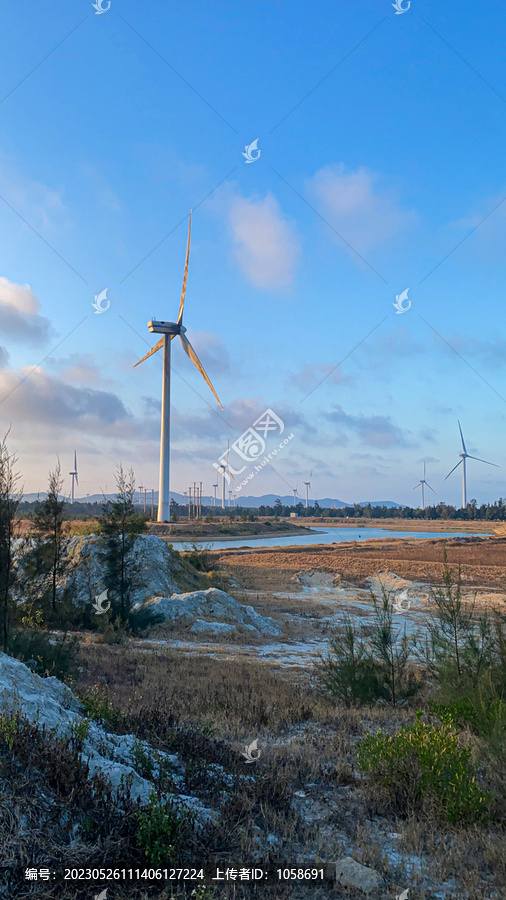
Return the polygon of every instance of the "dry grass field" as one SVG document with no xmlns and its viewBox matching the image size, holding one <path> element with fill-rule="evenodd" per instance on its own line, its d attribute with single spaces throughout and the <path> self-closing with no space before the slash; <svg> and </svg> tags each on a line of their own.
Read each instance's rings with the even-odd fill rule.
<svg viewBox="0 0 506 900">
<path fill-rule="evenodd" d="M 253 656 L 239 657 L 232 640 L 215 656 L 211 639 L 202 644 L 195 636 L 189 653 L 170 645 L 170 633 L 157 632 L 158 642 L 128 639 L 117 645 L 81 638 L 78 664 L 70 685 L 94 720 L 101 721 L 111 732 L 136 735 L 157 750 L 178 755 L 184 766 L 184 790 L 221 814 L 204 832 L 182 831 L 175 844 L 178 865 L 211 864 L 222 868 L 258 865 L 282 867 L 325 865 L 346 855 L 374 869 L 383 879 L 381 888 L 368 895 L 370 900 L 393 900 L 409 887 L 409 900 L 499 900 L 506 897 L 506 771 L 502 759 L 466 728 L 459 737 L 477 762 L 479 783 L 494 796 L 491 819 L 485 823 L 451 824 L 431 800 L 407 811 L 367 780 L 357 764 L 357 748 L 367 734 L 381 730 L 391 736 L 413 721 L 419 709 L 428 723 L 438 723 L 427 707 L 434 684 L 418 675 L 416 698 L 395 708 L 384 702 L 352 709 L 323 693 L 314 665 L 274 666 Z M 228 550 L 211 553 L 221 583 L 237 598 L 284 626 L 282 642 L 296 639 L 308 616 L 314 635 L 328 610 L 319 594 L 305 595 L 293 576 L 313 569 L 340 575 L 343 581 L 358 585 L 366 578 L 388 569 L 403 578 L 441 583 L 443 546 L 451 566 L 461 566 L 464 584 L 501 589 L 505 582 L 505 538 L 477 540 L 387 540 L 301 548 Z M 4 859 L 33 859 L 35 854 L 49 866 L 108 865 L 120 860 L 139 865 L 134 809 L 122 816 L 114 812 L 104 792 L 95 796 L 82 786 L 77 750 L 38 742 L 33 731 L 26 731 L 15 755 L 4 745 L 1 772 L 0 840 Z M 365 893 L 333 883 L 268 886 L 233 882 L 194 889 L 190 886 L 112 885 L 109 900 L 182 897 L 200 900 L 255 898 L 359 900 Z M 19 885 L 9 897 L 68 900 L 94 896 L 88 886 Z M 255 740 L 261 753 L 253 765 L 245 761 L 242 750 Z M 160 792 L 172 789 L 170 769 L 157 776 Z M 50 827 L 39 828 L 42 817 L 47 821 L 48 806 L 55 811 Z M 7 843 L 12 832 L 18 834 L 16 846 Z M 136 762 L 150 769 L 149 758 Z"/>
<path fill-rule="evenodd" d="M 463 584 L 493 586 L 497 588 L 506 587 L 506 537 L 492 537 L 480 539 L 423 539 L 415 538 L 367 540 L 330 545 L 315 545 L 308 547 L 261 548 L 248 550 L 229 550 L 213 551 L 219 564 L 230 573 L 240 573 L 255 589 L 281 590 L 297 572 L 318 569 L 341 576 L 345 580 L 357 584 L 379 572 L 389 570 L 406 579 L 437 583 L 441 580 L 443 550 L 446 549 L 449 564 L 453 569 L 460 567 Z"/>
</svg>

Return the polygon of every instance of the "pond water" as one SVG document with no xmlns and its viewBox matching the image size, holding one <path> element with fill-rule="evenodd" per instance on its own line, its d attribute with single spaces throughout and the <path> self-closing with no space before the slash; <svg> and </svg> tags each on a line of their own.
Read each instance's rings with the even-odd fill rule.
<svg viewBox="0 0 506 900">
<path fill-rule="evenodd" d="M 354 527 L 333 527 L 329 529 L 311 528 L 312 534 L 279 536 L 270 538 L 264 537 L 253 539 L 245 537 L 227 540 L 202 540 L 197 542 L 200 546 L 213 550 L 218 550 L 230 548 L 252 548 L 298 546 L 309 546 L 317 544 L 327 544 L 384 538 L 414 538 L 425 539 L 429 538 L 478 537 L 487 535 L 470 535 L 464 532 L 412 531 L 396 531 L 378 528 L 362 528 Z M 192 550 L 193 544 L 189 542 L 174 542 L 175 549 L 182 550 Z"/>
</svg>

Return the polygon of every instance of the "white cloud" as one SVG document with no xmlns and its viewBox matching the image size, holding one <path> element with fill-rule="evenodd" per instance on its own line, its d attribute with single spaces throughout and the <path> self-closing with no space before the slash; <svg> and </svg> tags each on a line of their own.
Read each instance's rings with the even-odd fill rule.
<svg viewBox="0 0 506 900">
<path fill-rule="evenodd" d="M 255 286 L 268 289 L 288 287 L 292 281 L 297 267 L 300 249 L 300 241 L 293 224 L 283 214 L 277 200 L 269 193 L 264 199 L 236 196 L 232 199 L 229 208 L 229 221 L 233 237 L 235 257 L 242 271 Z"/>
<path fill-rule="evenodd" d="M 341 405 L 334 405 L 331 412 L 326 414 L 326 418 L 335 425 L 337 429 L 344 429 L 353 433 L 366 445 L 381 448 L 388 448 L 398 446 L 410 446 L 410 442 L 405 431 L 394 422 L 390 416 L 377 415 L 347 414 Z"/>
<path fill-rule="evenodd" d="M 402 209 L 392 192 L 380 189 L 377 184 L 378 176 L 367 168 L 361 167 L 353 171 L 347 171 L 344 164 L 323 166 L 306 184 L 312 198 L 316 200 L 318 211 L 354 249 L 361 253 L 366 253 L 376 245 L 384 243 L 416 222 L 416 214 Z M 336 234 L 336 242 L 342 243 L 339 239 Z"/>
<path fill-rule="evenodd" d="M 16 340 L 26 341 L 32 343 L 44 342 L 53 332 L 52 328 L 48 320 L 39 314 L 40 303 L 28 284 L 22 285 L 11 282 L 5 277 L 0 276 L 0 329 L 4 335 Z"/>
</svg>

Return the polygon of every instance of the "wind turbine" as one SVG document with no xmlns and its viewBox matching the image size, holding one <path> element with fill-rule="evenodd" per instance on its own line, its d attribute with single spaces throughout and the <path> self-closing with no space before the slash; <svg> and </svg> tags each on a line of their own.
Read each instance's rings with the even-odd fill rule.
<svg viewBox="0 0 506 900">
<path fill-rule="evenodd" d="M 466 459 L 471 458 L 495 467 L 499 467 L 498 465 L 474 456 L 468 454 L 462 432 L 460 421 L 458 421 L 459 428 L 462 444 L 463 452 L 458 454 L 461 458 L 460 460 L 448 474 L 445 479 L 445 480 L 463 463 L 463 492 L 462 497 L 463 499 L 462 508 L 465 509 L 467 505 L 467 495 L 466 472 Z"/>
<path fill-rule="evenodd" d="M 218 484 L 213 484 L 212 486 L 214 490 L 214 501 L 213 506 L 216 507 L 216 493 L 218 486 Z"/>
<path fill-rule="evenodd" d="M 293 489 L 292 490 L 294 496 L 293 501 L 293 505 L 295 508 L 296 504 L 296 500 L 298 491 L 298 485 Z"/>
<path fill-rule="evenodd" d="M 414 490 L 421 486 L 421 495 L 422 501 L 421 510 L 425 509 L 424 496 L 424 487 L 427 486 L 432 492 L 436 493 L 428 483 L 426 480 L 426 464 L 424 460 L 424 470 L 423 477 L 417 485 L 412 489 Z"/>
<path fill-rule="evenodd" d="M 222 476 L 222 499 L 221 508 L 225 510 L 225 477 L 227 472 L 234 481 L 235 479 L 233 474 L 230 470 L 229 463 L 230 446 L 228 441 L 226 462 L 222 463 L 216 467 L 218 472 L 222 471 L 221 472 Z"/>
<path fill-rule="evenodd" d="M 74 470 L 69 473 L 72 477 L 71 501 L 72 505 L 74 502 L 74 488 L 75 484 L 78 484 L 78 478 L 77 463 L 76 450 L 74 453 Z"/>
<path fill-rule="evenodd" d="M 306 499 L 305 508 L 308 508 L 309 504 L 308 500 L 308 496 L 309 490 L 311 486 L 311 481 L 312 473 L 313 469 L 311 471 L 308 482 L 304 482 L 304 483 L 306 487 Z"/>
<path fill-rule="evenodd" d="M 153 320 L 148 322 L 148 328 L 151 333 L 157 333 L 163 335 L 160 339 L 145 356 L 134 365 L 137 366 L 163 347 L 163 368 L 162 391 L 160 460 L 158 511 L 157 519 L 159 522 L 170 521 L 170 366 L 171 342 L 175 336 L 179 335 L 184 350 L 196 367 L 212 391 L 222 409 L 221 402 L 195 351 L 185 335 L 186 329 L 182 323 L 188 272 L 191 230 L 191 212 L 190 210 L 188 239 L 181 297 L 177 322 L 170 322 Z"/>
</svg>

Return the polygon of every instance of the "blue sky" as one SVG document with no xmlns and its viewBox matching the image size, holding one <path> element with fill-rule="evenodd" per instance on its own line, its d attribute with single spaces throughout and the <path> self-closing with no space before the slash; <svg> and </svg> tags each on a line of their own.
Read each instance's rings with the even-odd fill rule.
<svg viewBox="0 0 506 900">
<path fill-rule="evenodd" d="M 97 16 L 90 0 L 29 2 L 1 7 L 0 125 L 0 424 L 17 454 L 26 492 L 43 489 L 58 452 L 66 473 L 77 448 L 83 495 L 112 485 L 117 461 L 134 468 L 139 483 L 157 487 L 161 354 L 132 369 L 154 341 L 147 331 L 147 319 L 177 317 L 190 207 L 194 212 L 185 325 L 222 401 L 224 413 L 180 347 L 173 352 L 171 488 L 178 491 L 201 479 L 209 492 L 216 476 L 212 463 L 269 407 L 295 435 L 271 468 L 266 466 L 251 484 L 251 493 L 288 493 L 313 470 L 313 494 L 350 500 L 383 499 L 412 502 L 425 458 L 437 499 L 459 503 L 459 472 L 443 483 L 460 450 L 457 419 L 461 420 L 470 453 L 497 463 L 501 468 L 469 463 L 469 496 L 487 502 L 505 494 L 504 424 L 506 419 L 504 278 L 506 225 L 504 13 L 498 0 L 463 8 L 462 3 L 412 0 L 410 10 L 397 16 L 389 0 L 357 3 L 192 2 L 181 5 L 114 0 L 106 13 Z M 405 314 L 395 314 L 395 296 L 408 289 L 412 306 Z M 110 309 L 95 315 L 92 298 L 106 287 Z M 241 151 L 257 137 L 260 159 L 247 165 Z"/>
</svg>

